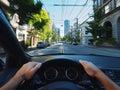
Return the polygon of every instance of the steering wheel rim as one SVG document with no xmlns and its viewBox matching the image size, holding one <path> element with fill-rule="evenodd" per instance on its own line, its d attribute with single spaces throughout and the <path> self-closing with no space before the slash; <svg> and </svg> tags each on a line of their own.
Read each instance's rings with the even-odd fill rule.
<svg viewBox="0 0 120 90">
<path fill-rule="evenodd" d="M 78 60 L 77 61 L 70 59 L 60 58 L 56 58 L 58 59 L 51 59 L 43 63 L 40 69 L 40 70 L 38 71 L 38 75 L 40 72 L 39 71 L 42 71 L 41 70 L 41 68 L 43 68 L 47 66 L 47 64 L 51 63 L 55 63 L 54 64 L 56 63 L 63 62 L 71 62 L 73 64 L 79 65 L 80 71 L 81 69 L 83 73 L 87 74 L 84 69 L 82 65 L 80 64 Z M 95 90 L 100 90 L 100 88 L 97 82 L 96 78 L 90 77 L 89 75 L 89 78 L 93 85 L 94 89 Z M 48 85 L 51 84 L 50 82 Z M 82 90 L 82 89 L 83 88 L 79 89 Z M 53 81 L 52 83 L 54 83 Z M 40 90 L 42 90 L 41 88 Z M 52 90 L 52 89 L 51 88 L 51 90 Z M 56 90 L 57 90 L 57 89 L 56 88 Z M 75 89 L 74 88 L 74 90 L 75 90 Z"/>
<path fill-rule="evenodd" d="M 36 90 L 87 90 L 87 89 L 81 86 L 78 87 L 77 85 L 71 82 L 65 81 L 57 81 L 59 82 L 55 82 L 51 83 L 44 87 L 42 87 Z"/>
</svg>

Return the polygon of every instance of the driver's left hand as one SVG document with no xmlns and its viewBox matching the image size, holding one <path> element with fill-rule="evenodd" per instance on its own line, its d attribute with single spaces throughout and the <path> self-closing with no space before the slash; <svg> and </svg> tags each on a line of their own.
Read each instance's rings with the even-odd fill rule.
<svg viewBox="0 0 120 90">
<path fill-rule="evenodd" d="M 24 80 L 28 80 L 32 78 L 32 77 L 39 68 L 40 68 L 41 64 L 42 63 L 34 62 L 29 62 L 25 64 L 17 71 L 18 72 L 14 75 L 17 77 L 18 77 L 22 76 Z"/>
</svg>

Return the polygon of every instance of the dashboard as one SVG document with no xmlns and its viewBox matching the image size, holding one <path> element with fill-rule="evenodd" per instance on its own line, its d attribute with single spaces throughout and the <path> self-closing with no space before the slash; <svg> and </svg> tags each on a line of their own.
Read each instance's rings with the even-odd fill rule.
<svg viewBox="0 0 120 90">
<path fill-rule="evenodd" d="M 120 86 L 120 69 L 102 69 L 103 72 L 115 82 Z"/>
</svg>

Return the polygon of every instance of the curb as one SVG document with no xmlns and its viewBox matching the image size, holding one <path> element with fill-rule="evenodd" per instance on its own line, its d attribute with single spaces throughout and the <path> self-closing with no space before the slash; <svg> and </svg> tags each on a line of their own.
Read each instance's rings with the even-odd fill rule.
<svg viewBox="0 0 120 90">
<path fill-rule="evenodd" d="M 106 47 L 94 46 L 89 46 L 89 45 L 86 47 L 90 47 L 100 49 L 106 51 L 116 52 L 120 53 L 120 48 L 114 48 Z"/>
</svg>

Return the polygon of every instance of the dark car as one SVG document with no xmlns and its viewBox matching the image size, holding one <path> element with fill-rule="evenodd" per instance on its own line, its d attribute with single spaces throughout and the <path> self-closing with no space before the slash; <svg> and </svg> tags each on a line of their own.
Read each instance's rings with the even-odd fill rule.
<svg viewBox="0 0 120 90">
<path fill-rule="evenodd" d="M 48 45 L 44 42 L 38 42 L 37 44 L 37 48 L 46 48 L 47 46 Z"/>
<path fill-rule="evenodd" d="M 75 45 L 79 45 L 79 43 L 78 42 L 74 42 L 71 44 Z"/>
<path fill-rule="evenodd" d="M 87 48 L 86 53 L 82 46 L 81 51 L 79 54 L 78 51 L 80 50 L 75 48 L 78 47 L 73 45 L 67 44 L 59 44 L 53 45 L 48 48 L 44 49 L 33 50 L 26 53 L 22 48 L 16 37 L 15 33 L 4 13 L 2 9 L 0 7 L 0 45 L 5 49 L 6 53 L 6 64 L 5 62 L 3 66 L 3 61 L 2 63 L 3 67 L 1 71 L 0 72 L 0 87 L 1 87 L 9 81 L 15 74 L 22 65 L 26 63 L 31 61 L 40 62 L 42 63 L 42 65 L 38 71 L 35 74 L 32 79 L 28 80 L 26 80 L 19 85 L 17 86 L 16 90 L 37 90 L 38 88 L 41 90 L 90 90 L 105 90 L 104 86 L 95 78 L 88 76 L 82 66 L 79 62 L 79 60 L 84 60 L 89 61 L 95 64 L 116 83 L 120 86 L 120 56 L 117 50 L 116 52 L 113 56 L 112 52 L 107 51 L 108 49 L 101 51 L 101 48 L 95 47 L 91 49 L 90 47 L 85 47 Z M 96 48 L 99 50 L 95 53 L 92 52 L 96 50 Z M 69 47 L 71 49 L 68 49 L 68 45 Z M 103 51 L 105 55 L 102 53 Z"/>
</svg>

